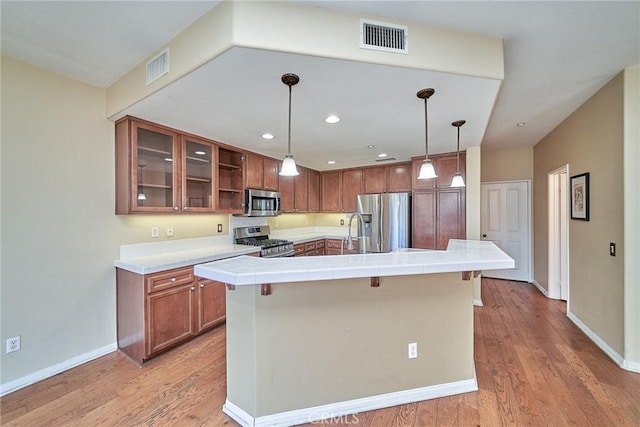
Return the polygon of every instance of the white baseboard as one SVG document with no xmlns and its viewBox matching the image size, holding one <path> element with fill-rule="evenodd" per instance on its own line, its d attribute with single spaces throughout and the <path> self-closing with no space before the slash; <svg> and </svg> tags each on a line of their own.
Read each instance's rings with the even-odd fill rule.
<svg viewBox="0 0 640 427">
<path fill-rule="evenodd" d="M 626 360 L 585 324 L 574 314 L 570 311 L 567 312 L 567 317 L 580 329 L 608 356 L 619 366 L 624 369 L 630 371 L 640 373 L 640 363 L 626 361 Z"/>
<path fill-rule="evenodd" d="M 529 283 L 532 283 L 545 297 L 549 298 L 549 295 L 547 290 L 539 283 L 535 280 L 533 280 Z"/>
<path fill-rule="evenodd" d="M 353 423 L 357 423 L 357 414 L 362 412 L 426 400 L 470 392 L 478 390 L 477 380 L 474 373 L 474 378 L 466 380 L 396 392 L 345 401 L 258 417 L 254 417 L 227 399 L 223 407 L 223 411 L 241 425 L 246 427 L 269 426 L 290 426 L 305 423 L 314 423 L 323 419 L 346 421 Z"/>
<path fill-rule="evenodd" d="M 26 376 L 17 379 L 0 385 L 0 397 L 33 384 L 90 361 L 103 356 L 117 350 L 117 343 L 113 343 L 105 346 L 77 356 L 57 364 L 35 372 Z"/>
<path fill-rule="evenodd" d="M 474 299 L 474 306 L 484 306 L 484 305 L 481 299 Z"/>
</svg>

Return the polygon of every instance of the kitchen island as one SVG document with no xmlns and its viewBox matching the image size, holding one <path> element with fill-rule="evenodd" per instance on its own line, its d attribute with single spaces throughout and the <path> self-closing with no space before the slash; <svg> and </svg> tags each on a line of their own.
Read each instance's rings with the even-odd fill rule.
<svg viewBox="0 0 640 427">
<path fill-rule="evenodd" d="M 515 262 L 490 242 L 451 240 L 447 251 L 404 250 L 392 253 L 325 257 L 271 258 L 241 257 L 195 266 L 195 275 L 227 283 L 227 399 L 223 410 L 242 425 L 292 425 L 411 402 L 477 390 L 473 357 L 473 281 L 465 280 L 484 269 L 513 268 Z M 417 357 L 409 358 L 409 346 L 415 343 Z"/>
</svg>

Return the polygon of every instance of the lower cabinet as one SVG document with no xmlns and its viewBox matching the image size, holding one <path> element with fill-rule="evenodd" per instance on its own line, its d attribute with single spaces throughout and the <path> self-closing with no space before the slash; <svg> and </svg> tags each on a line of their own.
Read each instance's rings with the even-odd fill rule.
<svg viewBox="0 0 640 427">
<path fill-rule="evenodd" d="M 344 239 L 326 239 L 325 255 L 358 254 L 358 243 L 357 239 L 353 239 L 353 249 L 348 249 L 348 242 Z"/>
<path fill-rule="evenodd" d="M 446 249 L 450 239 L 465 239 L 466 233 L 465 193 L 464 189 L 452 188 L 445 188 L 423 191 L 417 191 L 413 193 L 412 207 L 413 211 L 412 248 L 435 249 L 442 250 Z"/>
<path fill-rule="evenodd" d="M 215 281 L 195 278 L 192 265 L 190 266 L 146 275 L 141 275 L 117 268 L 117 328 L 119 349 L 137 363 L 140 364 L 225 322 L 225 285 Z"/>
<path fill-rule="evenodd" d="M 325 255 L 325 239 L 310 242 L 295 244 L 294 247 L 294 256 L 320 256 Z"/>
</svg>

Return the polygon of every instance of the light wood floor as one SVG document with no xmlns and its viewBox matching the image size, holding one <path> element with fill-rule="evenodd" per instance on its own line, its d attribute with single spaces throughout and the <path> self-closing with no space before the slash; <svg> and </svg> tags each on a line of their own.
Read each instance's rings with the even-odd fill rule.
<svg viewBox="0 0 640 427">
<path fill-rule="evenodd" d="M 483 307 L 475 307 L 475 350 L 477 374 L 480 391 L 373 411 L 342 418 L 325 424 L 371 426 L 480 426 L 521 425 L 542 426 L 586 425 L 603 426 L 640 426 L 640 375 L 620 369 L 567 319 L 565 303 L 546 299 L 529 284 L 488 279 L 483 279 Z M 116 352 L 1 398 L 1 425 L 40 426 L 72 425 L 77 426 L 220 426 L 237 424 L 220 411 L 225 398 L 225 328 L 221 327 L 180 348 L 153 361 L 141 369 Z"/>
</svg>

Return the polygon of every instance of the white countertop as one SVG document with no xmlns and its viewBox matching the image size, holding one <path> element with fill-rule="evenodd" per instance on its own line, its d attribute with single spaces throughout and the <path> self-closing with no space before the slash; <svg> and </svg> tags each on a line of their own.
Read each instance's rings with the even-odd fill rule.
<svg viewBox="0 0 640 427">
<path fill-rule="evenodd" d="M 210 262 L 223 259 L 256 253 L 260 251 L 259 247 L 230 244 L 207 247 L 169 252 L 145 256 L 141 256 L 130 258 L 122 258 L 114 262 L 114 266 L 139 274 L 148 274 L 186 266 Z"/>
<path fill-rule="evenodd" d="M 382 254 L 378 254 L 284 258 L 263 258 L 243 256 L 195 266 L 195 275 L 205 278 L 239 286 L 269 283 L 300 282 L 309 281 L 424 274 L 504 269 L 515 268 L 514 260 L 501 250 L 492 242 L 468 240 L 450 240 L 447 251 L 419 250 L 411 249 Z"/>
<path fill-rule="evenodd" d="M 245 255 L 257 253 L 261 250 L 257 247 L 232 244 L 231 236 L 209 237 L 126 245 L 121 246 L 120 258 L 113 263 L 115 267 L 123 269 L 139 274 L 148 274 L 198 264 L 210 262 Z M 273 238 L 284 238 L 297 244 L 321 239 L 330 238 L 341 239 L 345 237 L 341 233 L 342 229 L 335 230 L 330 227 L 324 227 L 321 231 L 304 229 L 286 230 L 277 230 L 272 233 Z"/>
</svg>

